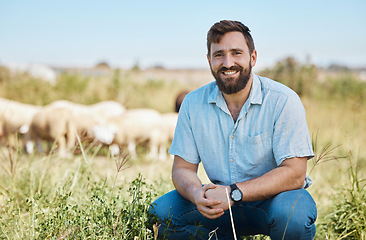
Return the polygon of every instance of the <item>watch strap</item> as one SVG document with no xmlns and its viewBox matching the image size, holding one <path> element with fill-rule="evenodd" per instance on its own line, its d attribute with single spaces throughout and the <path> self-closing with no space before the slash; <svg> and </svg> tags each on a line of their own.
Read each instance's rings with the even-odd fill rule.
<svg viewBox="0 0 366 240">
<path fill-rule="evenodd" d="M 231 191 L 233 191 L 233 190 L 238 188 L 236 184 L 235 183 L 230 185 Z"/>
</svg>

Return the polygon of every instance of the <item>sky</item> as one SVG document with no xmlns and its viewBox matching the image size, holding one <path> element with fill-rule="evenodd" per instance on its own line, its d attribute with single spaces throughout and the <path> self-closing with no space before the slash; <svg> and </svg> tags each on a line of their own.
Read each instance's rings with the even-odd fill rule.
<svg viewBox="0 0 366 240">
<path fill-rule="evenodd" d="M 106 62 L 114 67 L 129 68 L 136 64 L 143 68 L 157 66 L 169 68 L 208 68 L 206 42 L 207 31 L 215 23 L 224 19 L 241 21 L 250 28 L 258 53 L 257 68 L 269 67 L 287 57 L 292 56 L 300 62 L 310 61 L 318 66 L 327 66 L 331 64 L 339 64 L 351 67 L 366 67 L 366 0 L 278 0 L 272 1 L 256 0 L 227 1 L 209 0 L 161 1 L 157 0 L 106 0 L 102 1 L 88 0 L 57 0 L 51 1 L 43 0 L 0 0 L 0 62 L 39 63 L 60 67 L 91 67 L 100 62 Z"/>
</svg>

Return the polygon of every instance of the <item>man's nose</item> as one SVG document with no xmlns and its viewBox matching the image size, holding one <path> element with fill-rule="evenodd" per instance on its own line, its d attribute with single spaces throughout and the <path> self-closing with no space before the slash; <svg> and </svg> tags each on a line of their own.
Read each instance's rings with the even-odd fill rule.
<svg viewBox="0 0 366 240">
<path fill-rule="evenodd" d="M 234 65 L 234 62 L 232 56 L 230 54 L 226 54 L 224 57 L 223 65 L 224 67 L 229 68 Z"/>
</svg>

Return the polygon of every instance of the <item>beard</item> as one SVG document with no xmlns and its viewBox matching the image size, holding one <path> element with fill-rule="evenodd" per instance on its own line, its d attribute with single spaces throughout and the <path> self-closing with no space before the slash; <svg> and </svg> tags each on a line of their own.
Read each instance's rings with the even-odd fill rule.
<svg viewBox="0 0 366 240">
<path fill-rule="evenodd" d="M 233 66 L 229 68 L 223 67 L 222 67 L 216 72 L 213 71 L 211 66 L 210 65 L 211 72 L 214 77 L 216 80 L 216 84 L 221 92 L 225 93 L 226 94 L 233 94 L 238 92 L 244 89 L 246 86 L 250 78 L 252 69 L 251 62 L 249 62 L 249 64 L 248 68 L 244 69 L 242 66 L 238 65 Z M 231 71 L 229 70 L 235 71 L 239 71 L 240 73 L 239 77 L 235 77 L 227 78 L 224 80 L 221 78 L 220 73 L 224 71 Z"/>
</svg>

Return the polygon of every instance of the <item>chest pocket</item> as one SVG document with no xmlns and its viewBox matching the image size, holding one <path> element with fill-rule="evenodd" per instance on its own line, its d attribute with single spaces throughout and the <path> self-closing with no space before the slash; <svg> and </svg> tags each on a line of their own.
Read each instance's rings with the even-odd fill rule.
<svg viewBox="0 0 366 240">
<path fill-rule="evenodd" d="M 242 153 L 245 157 L 245 162 L 254 167 L 256 167 L 261 168 L 266 166 L 264 165 L 271 164 L 272 166 L 273 159 L 272 142 L 272 138 L 270 134 L 268 133 L 263 133 L 258 135 L 249 137 L 249 136 L 245 137 L 243 143 L 244 145 L 242 149 L 243 151 Z"/>
</svg>

